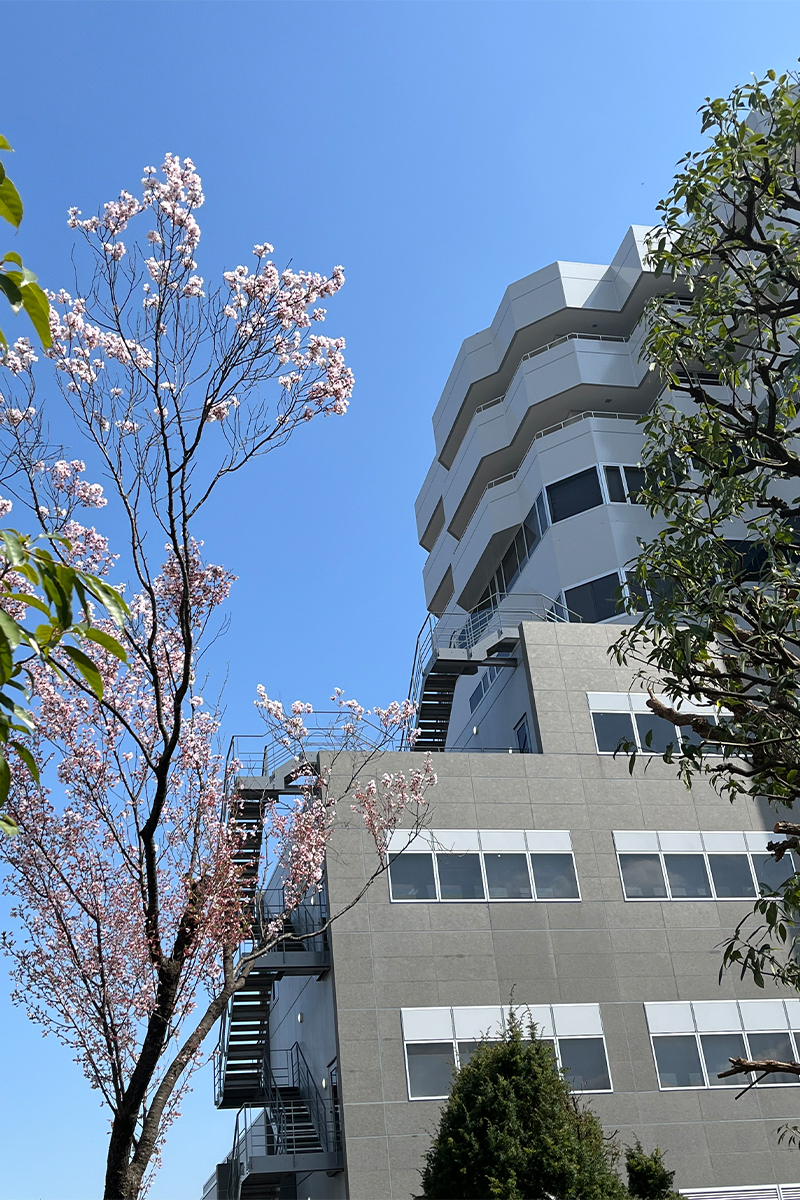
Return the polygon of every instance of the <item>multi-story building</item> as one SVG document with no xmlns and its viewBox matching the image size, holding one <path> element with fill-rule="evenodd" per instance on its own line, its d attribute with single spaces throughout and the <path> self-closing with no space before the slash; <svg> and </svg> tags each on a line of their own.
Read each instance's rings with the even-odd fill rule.
<svg viewBox="0 0 800 1200">
<path fill-rule="evenodd" d="M 742 800 L 725 802 L 702 780 L 689 792 L 656 754 L 683 735 L 651 714 L 634 672 L 615 665 L 607 650 L 619 632 L 617 602 L 638 540 L 654 529 L 637 496 L 642 434 L 634 419 L 652 405 L 658 381 L 638 356 L 642 303 L 661 285 L 644 266 L 640 230 L 633 229 L 610 267 L 557 263 L 510 286 L 491 327 L 464 342 L 434 417 L 436 457 L 416 503 L 430 616 L 420 635 L 412 679 L 421 732 L 416 749 L 436 752 L 437 781 L 427 830 L 409 846 L 401 834 L 390 864 L 361 902 L 321 933 L 326 917 L 346 905 L 374 868 L 374 851 L 360 827 L 346 822 L 335 833 L 323 892 L 294 916 L 285 942 L 260 960 L 247 992 L 235 998 L 223 1028 L 217 1065 L 217 1104 L 238 1110 L 231 1154 L 208 1183 L 204 1199 L 292 1197 L 410 1200 L 419 1190 L 419 1167 L 453 1074 L 481 1038 L 498 1035 L 511 1003 L 534 1019 L 575 1088 L 620 1141 L 662 1147 L 685 1195 L 730 1200 L 799 1200 L 797 1153 L 778 1142 L 778 1128 L 800 1116 L 799 1081 L 772 1076 L 736 1100 L 741 1085 L 717 1078 L 733 1055 L 795 1059 L 800 1048 L 800 1001 L 728 973 L 718 980 L 721 946 L 763 886 L 774 886 L 792 864 L 776 865 L 765 849 L 774 815 Z M 240 782 L 255 819 L 266 795 L 287 791 L 285 771 L 260 759 Z M 635 769 L 614 752 L 622 739 L 641 746 Z M 280 880 L 259 899 L 265 912 L 281 910 Z M 384 756 L 380 771 L 408 769 L 408 754 Z"/>
</svg>

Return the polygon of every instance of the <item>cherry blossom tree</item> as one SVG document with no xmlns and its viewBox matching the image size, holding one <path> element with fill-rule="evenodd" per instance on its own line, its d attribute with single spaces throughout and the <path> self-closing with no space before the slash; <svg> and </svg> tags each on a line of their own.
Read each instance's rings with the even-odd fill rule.
<svg viewBox="0 0 800 1200">
<path fill-rule="evenodd" d="M 204 506 L 229 476 L 280 445 L 313 417 L 345 414 L 353 384 L 342 341 L 312 332 L 345 279 L 339 266 L 328 276 L 276 268 L 269 244 L 256 245 L 254 269 L 238 266 L 213 286 L 196 272 L 202 186 L 192 163 L 168 154 L 159 173 L 146 168 L 141 197 L 126 192 L 87 220 L 74 208 L 68 222 L 80 237 L 92 271 L 85 292 L 51 294 L 52 360 L 82 457 L 52 445 L 36 385 L 43 367 L 24 338 L 5 351 L 0 420 L 7 460 L 0 481 L 4 491 L 29 505 L 45 533 L 65 532 L 69 544 L 55 543 L 69 565 L 112 580 L 119 567 L 104 535 L 88 524 L 83 510 L 111 507 L 128 535 L 124 546 L 129 614 L 121 634 L 107 620 L 94 618 L 100 637 L 87 645 L 83 665 L 56 649 L 57 675 L 35 663 L 33 754 L 40 776 L 15 772 L 8 806 L 20 834 L 2 845 L 20 935 L 4 938 L 18 1001 L 34 1020 L 68 1047 L 111 1112 L 105 1200 L 132 1200 L 145 1192 L 192 1073 L 202 1061 L 207 1037 L 259 957 L 284 936 L 284 920 L 309 892 L 322 886 L 326 848 L 338 821 L 362 821 L 376 842 L 373 879 L 386 868 L 388 835 L 400 823 L 414 838 L 434 776 L 429 762 L 407 773 L 368 778 L 373 760 L 414 721 L 408 701 L 369 712 L 337 690 L 326 754 L 311 750 L 308 704 L 298 702 L 287 712 L 260 688 L 256 702 L 270 735 L 285 752 L 295 787 L 264 804 L 260 877 L 277 867 L 284 881 L 286 913 L 266 924 L 255 920 L 240 855 L 250 833 L 238 819 L 237 762 L 225 765 L 218 746 L 219 712 L 201 697 L 201 654 L 224 629 L 220 621 L 235 576 L 204 558 L 201 525 Z M 86 459 L 103 474 L 103 485 L 87 481 Z M 114 631 L 124 647 L 126 663 L 109 646 Z M 143 239 L 126 232 L 136 223 L 150 227 Z"/>
</svg>

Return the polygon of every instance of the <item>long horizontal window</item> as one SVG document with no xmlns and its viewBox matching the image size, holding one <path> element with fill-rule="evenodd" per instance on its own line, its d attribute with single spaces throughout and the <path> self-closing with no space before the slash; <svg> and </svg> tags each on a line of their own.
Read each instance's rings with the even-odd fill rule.
<svg viewBox="0 0 800 1200">
<path fill-rule="evenodd" d="M 569 831 L 538 830 L 436 831 L 426 830 L 409 845 L 408 835 L 399 830 L 393 834 L 389 846 L 389 877 L 390 897 L 393 902 L 441 902 L 580 901 L 580 895 Z"/>
<path fill-rule="evenodd" d="M 756 1000 L 752 1001 L 718 1001 L 646 1003 L 645 1008 L 659 1084 L 662 1090 L 735 1087 L 740 1088 L 752 1080 L 746 1073 L 721 1079 L 719 1075 L 730 1068 L 732 1058 L 772 1059 L 782 1062 L 797 1061 L 798 1031 L 800 1027 L 800 1000 Z M 800 1078 L 787 1072 L 776 1072 L 765 1077 L 758 1087 L 800 1085 Z"/>
<path fill-rule="evenodd" d="M 699 745 L 701 740 L 690 726 L 679 727 L 653 713 L 647 706 L 647 694 L 635 693 L 587 693 L 597 751 L 602 754 L 626 753 L 630 747 L 640 753 L 665 754 L 670 748 L 679 755 L 686 745 Z M 720 714 L 713 707 L 689 706 L 682 704 L 682 711 L 703 716 L 713 726 L 720 723 Z M 707 755 L 720 754 L 720 747 L 713 743 L 706 743 L 703 753 Z M 664 703 L 672 705 L 673 701 L 663 696 Z"/>
<path fill-rule="evenodd" d="M 443 1099 L 449 1094 L 455 1071 L 466 1065 L 482 1040 L 500 1040 L 510 1012 L 507 1006 L 401 1009 L 409 1099 Z M 589 1004 L 565 1005 L 515 1005 L 514 1010 L 525 1031 L 531 1021 L 536 1025 L 537 1035 L 551 1045 L 557 1065 L 563 1070 L 574 1092 L 610 1092 L 612 1088 L 599 1005 Z"/>
<path fill-rule="evenodd" d="M 614 831 L 613 835 L 625 900 L 631 901 L 694 901 L 751 900 L 779 889 L 795 872 L 795 863 L 789 852 L 777 864 L 765 846 L 773 835 L 763 831 Z"/>
<path fill-rule="evenodd" d="M 570 621 L 595 623 L 609 619 L 618 614 L 622 585 L 619 574 L 615 571 L 609 574 L 565 590 L 564 600 Z"/>
</svg>

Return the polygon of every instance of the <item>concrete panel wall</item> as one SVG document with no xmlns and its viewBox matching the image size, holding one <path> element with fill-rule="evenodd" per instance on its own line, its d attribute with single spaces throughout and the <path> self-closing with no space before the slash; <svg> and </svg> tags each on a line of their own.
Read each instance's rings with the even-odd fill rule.
<svg viewBox="0 0 800 1200">
<path fill-rule="evenodd" d="M 798 1117 L 800 1088 L 761 1089 L 736 1102 L 732 1091 L 659 1091 L 644 1013 L 644 1001 L 759 997 L 753 984 L 728 973 L 717 983 L 722 941 L 748 908 L 747 902 L 625 902 L 612 840 L 612 829 L 742 830 L 763 828 L 775 818 L 740 800 L 731 806 L 702 781 L 689 793 L 660 759 L 629 774 L 627 762 L 596 754 L 585 692 L 628 690 L 631 674 L 611 665 L 606 648 L 619 631 L 608 627 L 534 623 L 524 626 L 524 652 L 545 753 L 528 755 L 442 754 L 435 758 L 440 781 L 431 797 L 430 825 L 439 829 L 570 829 L 582 896 L 581 902 L 391 904 L 386 877 L 380 878 L 357 907 L 335 924 L 332 939 L 350 1196 L 355 1200 L 380 1197 L 407 1200 L 419 1189 L 419 1166 L 437 1117 L 438 1102 L 408 1100 L 400 1018 L 401 1007 L 524 1003 L 600 1003 L 615 1092 L 589 1099 L 608 1130 L 664 1148 L 683 1188 L 795 1182 L 800 1173 L 795 1153 L 778 1147 L 776 1127 Z M 337 833 L 328 862 L 332 906 L 345 903 L 374 866 L 374 846 L 354 823 Z M 386 755 L 375 772 L 409 769 L 408 755 Z"/>
</svg>

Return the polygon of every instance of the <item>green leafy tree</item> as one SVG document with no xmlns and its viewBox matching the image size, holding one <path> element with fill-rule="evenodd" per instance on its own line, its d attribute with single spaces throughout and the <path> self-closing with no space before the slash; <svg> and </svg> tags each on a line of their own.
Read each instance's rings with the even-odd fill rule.
<svg viewBox="0 0 800 1200">
<path fill-rule="evenodd" d="M 633 1147 L 627 1147 L 625 1153 L 626 1168 L 630 1195 L 638 1200 L 680 1200 L 680 1195 L 672 1189 L 675 1172 L 667 1170 L 661 1150 L 657 1147 L 652 1154 L 647 1154 L 637 1138 Z"/>
<path fill-rule="evenodd" d="M 659 207 L 661 225 L 650 237 L 654 268 L 674 280 L 674 296 L 650 302 L 644 352 L 668 386 L 646 419 L 643 459 L 649 477 L 644 500 L 663 528 L 641 551 L 635 570 L 642 609 L 613 649 L 619 661 L 639 663 L 642 677 L 652 685 L 650 707 L 690 735 L 678 766 L 687 784 L 700 773 L 709 776 L 723 795 L 765 798 L 777 809 L 775 830 L 785 838 L 769 844 L 777 861 L 800 845 L 800 825 L 785 818 L 800 796 L 800 446 L 798 422 L 800 380 L 800 75 L 769 72 L 765 78 L 735 89 L 727 99 L 708 99 L 700 111 L 706 147 L 682 159 L 671 192 Z M 800 991 L 797 931 L 800 918 L 800 880 L 785 860 L 787 880 L 775 894 L 763 896 L 727 946 L 724 959 L 763 986 L 767 977 Z M 800 1076 L 800 1064 L 736 1060 L 730 1072 L 788 1070 Z M 679 704 L 689 699 L 716 706 L 717 718 L 688 715 Z"/>
<path fill-rule="evenodd" d="M 35 539 L 8 529 L 0 530 L 0 731 L 0 832 L 16 834 L 17 824 L 4 809 L 12 776 L 6 750 L 11 746 L 38 783 L 38 767 L 24 740 L 34 727 L 25 703 L 30 698 L 30 663 L 39 659 L 61 677 L 74 670 L 100 700 L 103 696 L 103 682 L 95 664 L 77 643 L 84 639 L 101 646 L 125 662 L 127 654 L 117 640 L 104 631 L 94 627 L 88 618 L 93 600 L 101 604 L 120 629 L 129 610 L 119 593 L 103 580 L 60 562 L 47 546 L 49 542 L 69 554 L 70 542 L 62 535 L 42 535 Z M 39 621 L 32 628 L 25 618 L 18 620 L 7 610 L 20 612 L 27 608 Z M 53 656 L 59 650 L 60 664 Z"/>
<path fill-rule="evenodd" d="M 45 293 L 38 284 L 36 275 L 24 266 L 21 256 L 15 252 L 7 252 L 0 259 L 0 289 L 5 295 L 15 314 L 24 309 L 31 321 L 44 347 L 49 349 L 52 344 L 49 321 L 49 304 Z M 17 230 L 20 226 L 24 212 L 23 203 L 15 186 L 6 173 L 3 163 L 0 159 L 0 216 Z M 0 151 L 12 152 L 12 148 L 6 138 L 0 135 Z M 0 345 L 7 349 L 6 338 L 0 328 Z"/>
<path fill-rule="evenodd" d="M 597 1118 L 577 1101 L 557 1067 L 551 1043 L 537 1037 L 533 1026 L 526 1041 L 519 1021 L 513 1017 L 501 1042 L 481 1042 L 467 1065 L 457 1073 L 450 1098 L 443 1110 L 439 1128 L 428 1151 L 422 1176 L 423 1190 L 418 1200 L 482 1200 L 495 1196 L 508 1200 L 564 1200 L 577 1196 L 584 1200 L 621 1200 L 629 1194 L 614 1169 L 618 1153 L 614 1144 L 605 1138 Z"/>
</svg>

